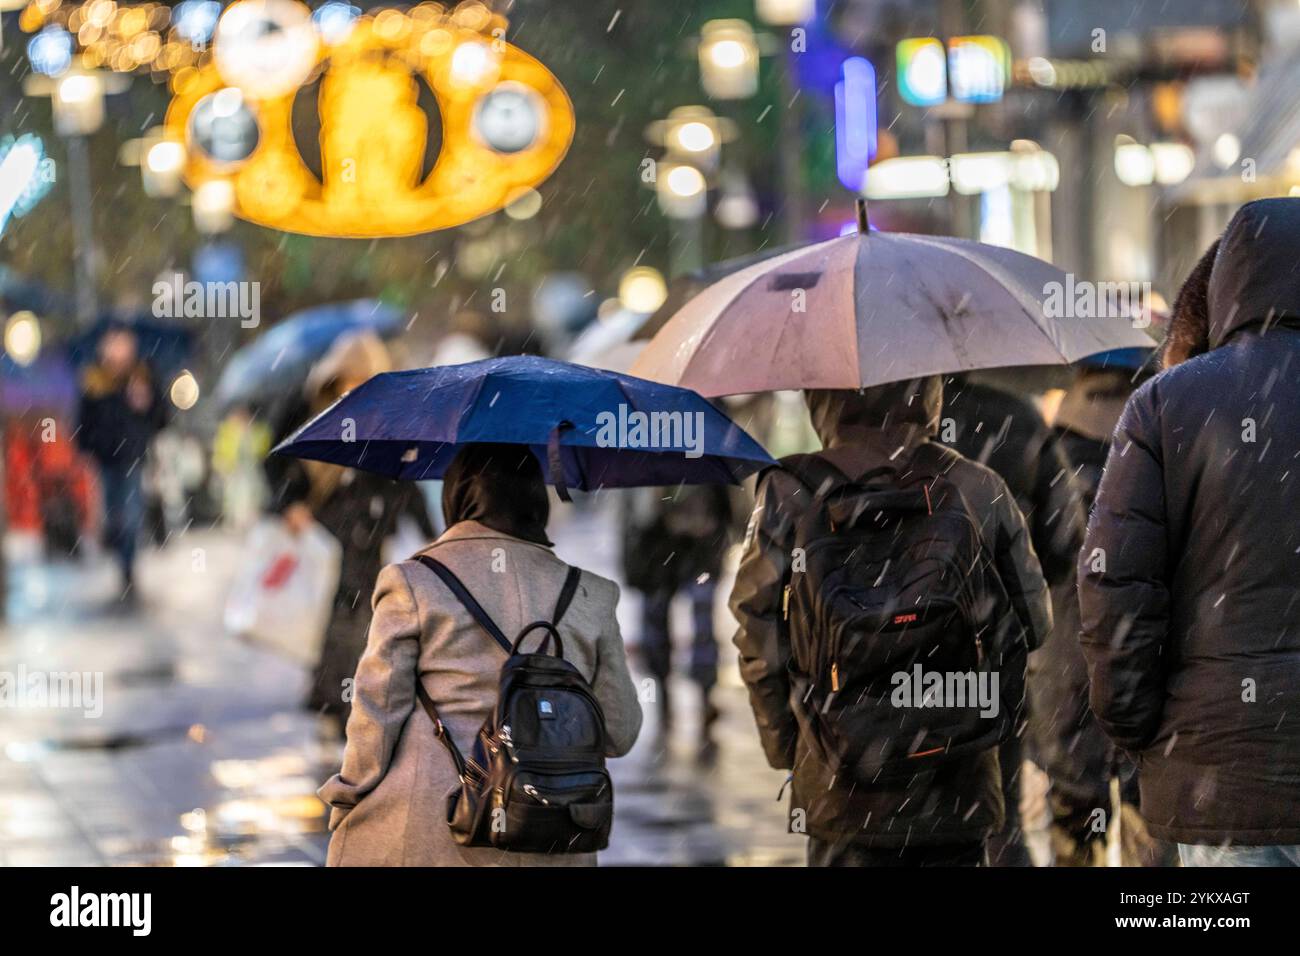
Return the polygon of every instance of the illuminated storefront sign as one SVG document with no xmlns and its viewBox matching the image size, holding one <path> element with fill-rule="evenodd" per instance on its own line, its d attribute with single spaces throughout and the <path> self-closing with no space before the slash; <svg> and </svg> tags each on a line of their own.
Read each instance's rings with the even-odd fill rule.
<svg viewBox="0 0 1300 956">
<path fill-rule="evenodd" d="M 977 35 L 950 38 L 946 50 L 943 42 L 933 37 L 905 39 L 897 45 L 896 56 L 900 97 L 912 106 L 930 107 L 940 105 L 949 98 L 964 103 L 988 103 L 1000 100 L 1011 77 L 1010 51 L 1005 41 L 995 36 Z"/>
<path fill-rule="evenodd" d="M 941 41 L 935 38 L 914 38 L 901 41 L 896 47 L 896 60 L 900 95 L 905 102 L 917 106 L 926 107 L 935 106 L 945 101 L 947 94 L 947 62 L 945 49 Z"/>
<path fill-rule="evenodd" d="M 950 93 L 954 100 L 971 103 L 988 103 L 1000 100 L 1010 77 L 1011 60 L 1008 45 L 996 36 L 956 36 L 948 42 L 948 69 Z"/>
<path fill-rule="evenodd" d="M 187 144 L 186 180 L 193 189 L 213 180 L 231 183 L 238 217 L 270 228 L 320 236 L 367 237 L 410 235 L 456 226 L 495 211 L 549 177 L 563 158 L 575 132 L 572 105 L 558 80 L 541 63 L 502 39 L 503 30 L 471 29 L 455 19 L 388 10 L 360 17 L 334 43 L 318 42 L 301 5 L 291 0 L 243 0 L 228 8 L 217 28 L 213 62 L 176 76 L 166 123 L 167 137 Z M 317 170 L 306 162 L 293 126 L 313 88 L 320 125 Z M 259 25 L 259 16 L 285 18 L 285 23 Z M 236 45 L 223 51 L 224 33 L 229 32 Z M 436 101 L 436 117 L 420 100 Z M 267 56 L 274 58 L 275 69 L 261 68 Z M 437 149 L 430 168 L 425 153 Z"/>
<path fill-rule="evenodd" d="M 861 190 L 867 167 L 877 151 L 877 96 L 875 71 L 870 62 L 862 57 L 852 57 L 845 60 L 842 66 L 842 80 L 835 85 L 836 139 L 837 173 L 840 180 L 848 188 L 857 191 Z"/>
</svg>

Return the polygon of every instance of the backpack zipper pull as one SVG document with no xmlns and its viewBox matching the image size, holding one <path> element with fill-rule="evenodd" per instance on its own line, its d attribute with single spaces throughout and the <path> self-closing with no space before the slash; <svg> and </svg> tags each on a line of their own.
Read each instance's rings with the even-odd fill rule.
<svg viewBox="0 0 1300 956">
<path fill-rule="evenodd" d="M 831 666 L 831 677 L 832 691 L 837 693 L 840 689 L 838 663 L 834 661 Z"/>
<path fill-rule="evenodd" d="M 782 606 L 782 614 L 783 620 L 789 621 L 789 608 L 792 586 L 787 584 L 783 589 Z"/>
</svg>

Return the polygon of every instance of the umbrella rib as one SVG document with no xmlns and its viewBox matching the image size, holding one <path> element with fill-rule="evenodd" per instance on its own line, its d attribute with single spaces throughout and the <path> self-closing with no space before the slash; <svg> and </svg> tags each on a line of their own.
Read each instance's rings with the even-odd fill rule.
<svg viewBox="0 0 1300 956">
<path fill-rule="evenodd" d="M 1041 304 L 1036 302 L 1028 303 L 1015 282 L 1011 281 L 1005 270 L 995 263 L 984 264 L 959 245 L 947 242 L 936 241 L 930 237 L 915 235 L 908 235 L 909 240 L 955 254 L 976 266 L 984 273 L 1004 288 L 1009 295 L 1018 302 L 1063 361 L 1068 363 L 1069 357 L 1065 353 L 1056 337 L 1051 334 L 1050 325 L 1043 316 Z"/>
</svg>

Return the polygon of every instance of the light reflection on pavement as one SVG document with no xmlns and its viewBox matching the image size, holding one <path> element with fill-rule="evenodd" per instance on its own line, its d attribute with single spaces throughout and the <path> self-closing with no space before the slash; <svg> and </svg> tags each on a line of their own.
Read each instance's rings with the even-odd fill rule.
<svg viewBox="0 0 1300 956">
<path fill-rule="evenodd" d="M 342 746 L 324 734 L 315 716 L 297 707 L 307 680 L 301 666 L 223 633 L 219 615 L 227 584 L 240 559 L 241 538 L 225 531 L 196 531 L 140 558 L 145 611 L 134 615 L 103 615 L 116 583 L 105 561 L 55 564 L 17 560 L 11 564 L 10 622 L 0 638 L 0 671 L 103 671 L 104 715 L 93 719 L 71 709 L 6 709 L 0 722 L 0 865 L 321 865 L 326 851 L 325 816 L 314 790 L 336 768 Z M 788 865 L 802 862 L 803 839 L 786 833 L 784 813 L 775 798 L 784 776 L 764 764 L 729 642 L 731 623 L 720 608 L 718 631 L 723 649 L 717 758 L 707 767 L 694 758 L 700 702 L 687 681 L 673 689 L 679 714 L 667 747 L 660 741 L 652 706 L 641 739 L 629 756 L 611 763 L 618 807 L 610 848 L 600 856 L 602 865 Z M 560 556 L 617 579 L 614 519 L 599 507 L 557 511 L 552 530 Z M 635 592 L 627 592 L 619 611 L 629 646 L 637 634 Z"/>
</svg>

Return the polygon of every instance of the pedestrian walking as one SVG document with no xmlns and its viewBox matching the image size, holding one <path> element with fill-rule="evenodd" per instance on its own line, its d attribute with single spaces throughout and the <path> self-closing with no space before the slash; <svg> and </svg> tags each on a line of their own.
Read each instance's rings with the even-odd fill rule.
<svg viewBox="0 0 1300 956">
<path fill-rule="evenodd" d="M 951 426 L 952 441 L 946 442 L 965 457 L 991 468 L 1006 482 L 1026 520 L 1034 550 L 1049 588 L 1055 589 L 1067 581 L 1073 587 L 1075 559 L 1083 541 L 1086 519 L 1081 493 L 1059 441 L 1030 400 L 965 376 L 952 376 L 945 383 L 944 417 Z M 988 847 L 991 864 L 997 866 L 1031 866 L 1020 812 L 1022 768 L 1025 757 L 1026 727 L 1020 726 L 1002 743 L 999 754 L 1007 822 Z"/>
<path fill-rule="evenodd" d="M 463 754 L 496 704 L 503 656 L 463 602 L 427 567 L 415 559 L 384 567 L 375 589 L 373 621 L 359 667 L 342 771 L 321 787 L 320 796 L 331 806 L 329 865 L 481 866 L 594 865 L 595 853 L 523 853 L 457 843 L 448 826 L 447 800 L 458 784 L 458 766 L 437 735 L 441 726 Z M 570 569 L 553 551 L 546 535 L 549 501 L 540 466 L 531 451 L 521 445 L 471 444 L 461 450 L 445 475 L 442 501 L 447 531 L 420 553 L 448 567 L 504 634 L 514 635 L 531 622 L 549 619 Z M 619 594 L 616 583 L 582 570 L 569 606 L 558 621 L 564 657 L 587 680 L 604 716 L 606 756 L 620 756 L 632 748 L 643 716 L 628 668 L 615 612 Z M 420 686 L 436 704 L 439 726 L 416 705 Z M 543 700 L 534 702 L 543 721 L 547 714 Z"/>
<path fill-rule="evenodd" d="M 623 504 L 623 562 L 626 584 L 643 592 L 640 640 L 642 657 L 655 685 L 660 737 L 665 739 L 673 723 L 670 686 L 673 652 L 670 613 L 673 600 L 680 592 L 686 594 L 691 606 L 692 636 L 688 676 L 699 692 L 702 706 L 698 755 L 707 759 L 715 753 L 711 730 L 719 714 L 711 695 L 718 677 L 718 650 L 714 627 L 714 604 L 718 578 L 729 539 L 732 514 L 730 494 L 724 485 L 639 489 L 625 493 Z"/>
<path fill-rule="evenodd" d="M 809 834 L 809 865 L 842 866 L 978 865 L 984 861 L 986 841 L 1003 827 L 1004 811 L 997 747 L 1022 717 L 1026 653 L 1048 636 L 1052 622 L 1047 590 L 1023 516 L 997 474 L 934 442 L 942 403 L 942 380 L 934 376 L 860 390 L 810 390 L 807 399 L 812 422 L 825 448 L 814 456 L 790 456 L 762 475 L 730 606 L 740 623 L 734 639 L 765 754 L 772 767 L 792 770 L 791 830 Z M 998 698 L 983 710 L 919 687 L 909 695 L 916 670 L 955 676 L 998 673 Z"/>
<path fill-rule="evenodd" d="M 1051 636 L 1030 659 L 1029 692 L 1030 711 L 1029 732 L 1034 760 L 1048 776 L 1053 860 L 1056 866 L 1107 866 L 1107 840 L 1114 812 L 1120 813 L 1121 859 L 1125 865 L 1161 865 L 1168 862 L 1169 848 L 1152 838 L 1138 812 L 1137 768 L 1105 735 L 1088 706 L 1088 675 L 1079 640 L 1079 604 L 1076 578 L 1072 573 L 1067 580 L 1051 582 L 1055 626 Z M 1140 364 L 1146 357 L 1139 357 L 1132 368 L 1082 365 L 1056 411 L 1053 427 L 1080 492 L 1085 511 L 1090 511 L 1102 476 L 1113 432 L 1128 397 L 1149 374 Z M 1114 806 L 1111 781 L 1118 781 L 1120 805 Z"/>
<path fill-rule="evenodd" d="M 1208 280 L 1208 350 L 1155 375 L 1130 397 L 1115 433 L 1078 567 L 1082 646 L 1091 677 L 1091 707 L 1109 737 L 1138 760 L 1142 815 L 1156 837 L 1177 842 L 1184 865 L 1300 865 L 1300 651 L 1300 524 L 1295 517 L 1300 447 L 1300 290 L 1294 252 L 1300 238 L 1300 198 L 1259 199 L 1240 208 L 1221 238 Z"/>
<path fill-rule="evenodd" d="M 135 587 L 134 562 L 145 509 L 143 485 L 145 458 L 154 437 L 167 422 L 166 410 L 152 368 L 139 357 L 136 337 L 129 329 L 120 327 L 107 329 L 98 341 L 98 360 L 83 373 L 76 442 L 98 465 L 103 498 L 104 538 L 120 569 L 122 586 L 121 601 L 129 606 L 139 598 Z"/>
<path fill-rule="evenodd" d="M 318 661 L 311 676 L 306 707 L 323 715 L 342 734 L 350 707 L 348 688 L 363 650 L 371 613 L 369 598 L 381 568 L 384 541 L 395 532 L 399 515 L 413 517 L 427 542 L 435 533 L 421 494 L 414 485 L 398 483 L 370 473 L 325 463 L 273 456 L 266 459 L 267 482 L 270 488 L 269 509 L 282 518 L 290 530 L 300 531 L 314 521 L 322 526 L 343 545 L 339 579 Z M 386 349 L 376 335 L 364 333 L 342 337 L 311 372 L 304 399 L 289 409 L 278 431 L 281 438 L 372 376 L 392 366 Z"/>
</svg>

